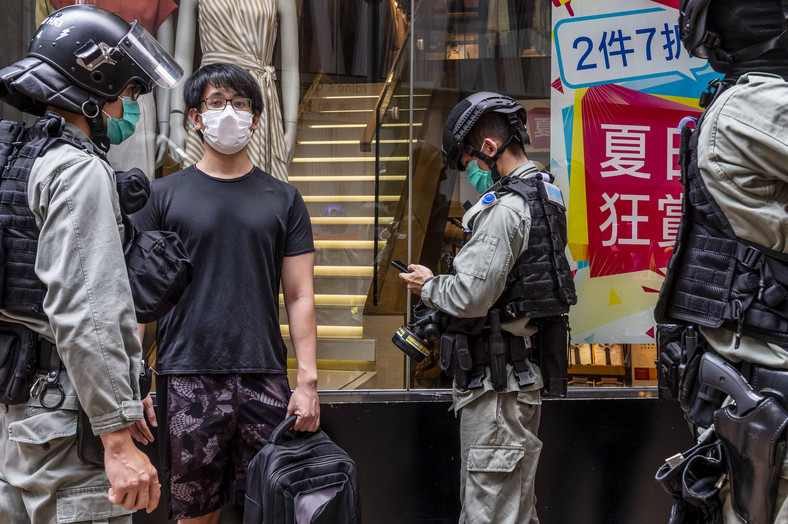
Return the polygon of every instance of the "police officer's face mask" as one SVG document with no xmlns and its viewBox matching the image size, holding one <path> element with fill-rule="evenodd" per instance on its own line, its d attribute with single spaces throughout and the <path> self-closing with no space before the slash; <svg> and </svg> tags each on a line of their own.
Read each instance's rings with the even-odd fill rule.
<svg viewBox="0 0 788 524">
<path fill-rule="evenodd" d="M 491 172 L 482 170 L 478 165 L 477 159 L 473 159 L 467 164 L 465 171 L 466 177 L 469 183 L 474 186 L 477 192 L 481 194 L 488 190 L 493 184 Z"/>
<path fill-rule="evenodd" d="M 123 108 L 123 118 L 116 119 L 104 113 L 107 117 L 107 135 L 112 145 L 118 145 L 133 135 L 136 125 L 140 118 L 140 110 L 138 102 L 130 97 L 121 97 Z"/>
</svg>

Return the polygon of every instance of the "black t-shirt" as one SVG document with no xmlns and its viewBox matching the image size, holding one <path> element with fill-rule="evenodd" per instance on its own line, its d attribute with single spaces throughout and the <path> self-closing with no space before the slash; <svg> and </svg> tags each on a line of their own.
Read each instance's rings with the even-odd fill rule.
<svg viewBox="0 0 788 524">
<path fill-rule="evenodd" d="M 153 182 L 150 198 L 144 208 L 131 217 L 137 230 L 163 230 L 176 232 L 184 243 L 194 267 L 194 278 L 177 305 L 157 323 L 157 372 L 165 374 L 220 373 L 286 373 L 286 350 L 279 327 L 278 305 L 279 287 L 283 258 L 313 252 L 314 247 L 310 219 L 302 198 L 295 188 L 256 168 L 241 177 L 229 180 L 211 177 L 193 166 Z"/>
</svg>

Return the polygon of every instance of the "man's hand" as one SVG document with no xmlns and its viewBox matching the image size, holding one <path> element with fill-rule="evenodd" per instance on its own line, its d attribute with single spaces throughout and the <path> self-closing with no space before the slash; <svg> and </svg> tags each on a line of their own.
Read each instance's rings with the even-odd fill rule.
<svg viewBox="0 0 788 524">
<path fill-rule="evenodd" d="M 142 404 L 145 417 L 143 420 L 138 421 L 133 425 L 129 427 L 132 437 L 137 441 L 144 445 L 154 441 L 154 437 L 149 427 L 157 427 L 157 420 L 151 396 L 148 394 L 145 399 L 142 400 Z M 149 422 L 147 424 L 145 419 Z"/>
<path fill-rule="evenodd" d="M 148 513 L 152 512 L 158 504 L 161 492 L 157 472 L 146 455 L 135 446 L 128 428 L 100 435 L 105 451 L 105 470 L 111 486 L 109 490 L 108 498 L 110 502 L 132 511 L 145 508 Z"/>
<path fill-rule="evenodd" d="M 294 426 L 294 430 L 301 431 L 314 432 L 319 428 L 320 422 L 320 406 L 316 386 L 304 386 L 298 385 L 291 396 L 287 411 L 286 418 L 294 414 L 299 416 Z"/>
<path fill-rule="evenodd" d="M 434 276 L 431 270 L 424 266 L 416 264 L 412 264 L 407 267 L 412 272 L 408 273 L 399 273 L 399 277 L 407 282 L 408 289 L 419 296 L 421 295 L 422 287 L 426 281 Z"/>
</svg>

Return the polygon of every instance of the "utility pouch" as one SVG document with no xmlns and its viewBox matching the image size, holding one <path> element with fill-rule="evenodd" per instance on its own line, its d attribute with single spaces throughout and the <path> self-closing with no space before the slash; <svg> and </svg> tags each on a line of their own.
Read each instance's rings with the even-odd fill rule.
<svg viewBox="0 0 788 524">
<path fill-rule="evenodd" d="M 34 382 L 37 369 L 36 356 L 36 341 L 38 336 L 35 332 L 20 324 L 2 323 L 0 327 L 0 403 L 10 405 L 26 403 L 30 397 L 30 389 Z"/>
<path fill-rule="evenodd" d="M 458 388 L 463 389 L 467 389 L 468 385 L 468 372 L 471 368 L 471 364 L 469 348 L 469 340 L 467 335 L 459 333 L 445 333 L 441 336 L 440 355 L 440 363 L 441 369 L 454 378 Z"/>
<path fill-rule="evenodd" d="M 567 393 L 568 377 L 569 333 L 568 318 L 564 315 L 540 319 L 538 332 L 534 338 L 538 338 L 538 347 L 541 358 L 539 364 L 544 383 L 542 394 L 546 396 L 557 397 L 565 397 Z"/>
<path fill-rule="evenodd" d="M 507 384 L 506 361 L 506 345 L 501 333 L 499 315 L 498 310 L 492 310 L 488 313 L 490 322 L 490 333 L 488 341 L 492 385 L 495 390 L 499 392 L 504 390 Z"/>
<path fill-rule="evenodd" d="M 679 401 L 679 385 L 684 369 L 682 337 L 686 326 L 673 324 L 657 324 L 656 331 L 656 337 L 658 353 L 657 367 L 658 387 L 658 395 L 660 400 Z"/>
<path fill-rule="evenodd" d="M 709 433 L 705 439 L 688 450 L 669 458 L 657 471 L 655 479 L 674 500 L 669 521 L 670 524 L 717 524 L 722 522 L 721 513 L 720 490 L 727 478 L 721 441 L 714 433 Z"/>
<path fill-rule="evenodd" d="M 771 523 L 776 499 L 779 476 L 786 450 L 785 430 L 788 425 L 788 413 L 777 397 L 769 394 L 769 389 L 760 392 L 769 396 L 754 408 L 740 417 L 734 414 L 730 405 L 718 410 L 714 417 L 715 428 L 723 444 L 728 457 L 733 509 L 747 524 L 764 524 Z"/>
<path fill-rule="evenodd" d="M 95 466 L 104 467 L 104 451 L 103 444 L 99 436 L 93 434 L 92 428 L 88 416 L 80 405 L 78 412 L 77 429 L 77 453 L 80 460 L 85 464 Z"/>
</svg>

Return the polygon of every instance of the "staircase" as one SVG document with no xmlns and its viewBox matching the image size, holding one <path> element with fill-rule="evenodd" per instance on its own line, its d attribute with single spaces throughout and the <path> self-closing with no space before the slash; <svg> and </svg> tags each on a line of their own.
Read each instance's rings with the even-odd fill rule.
<svg viewBox="0 0 788 524">
<path fill-rule="evenodd" d="M 301 193 L 310 214 L 316 251 L 314 279 L 318 345 L 317 354 L 320 389 L 353 389 L 361 387 L 375 375 L 376 353 L 375 340 L 364 335 L 363 307 L 373 281 L 374 241 L 382 251 L 387 241 L 374 238 L 375 172 L 375 151 L 362 153 L 359 144 L 363 131 L 373 111 L 383 84 L 319 84 L 313 92 L 299 121 L 298 140 L 289 172 L 289 180 Z M 407 112 L 404 119 L 386 125 L 380 137 L 381 170 L 378 226 L 383 229 L 393 221 L 394 211 L 401 198 L 408 171 L 408 137 Z M 280 316 L 282 332 L 289 349 L 288 358 L 294 358 L 283 300 L 280 294 Z M 291 384 L 295 384 L 295 369 L 291 373 Z"/>
</svg>

